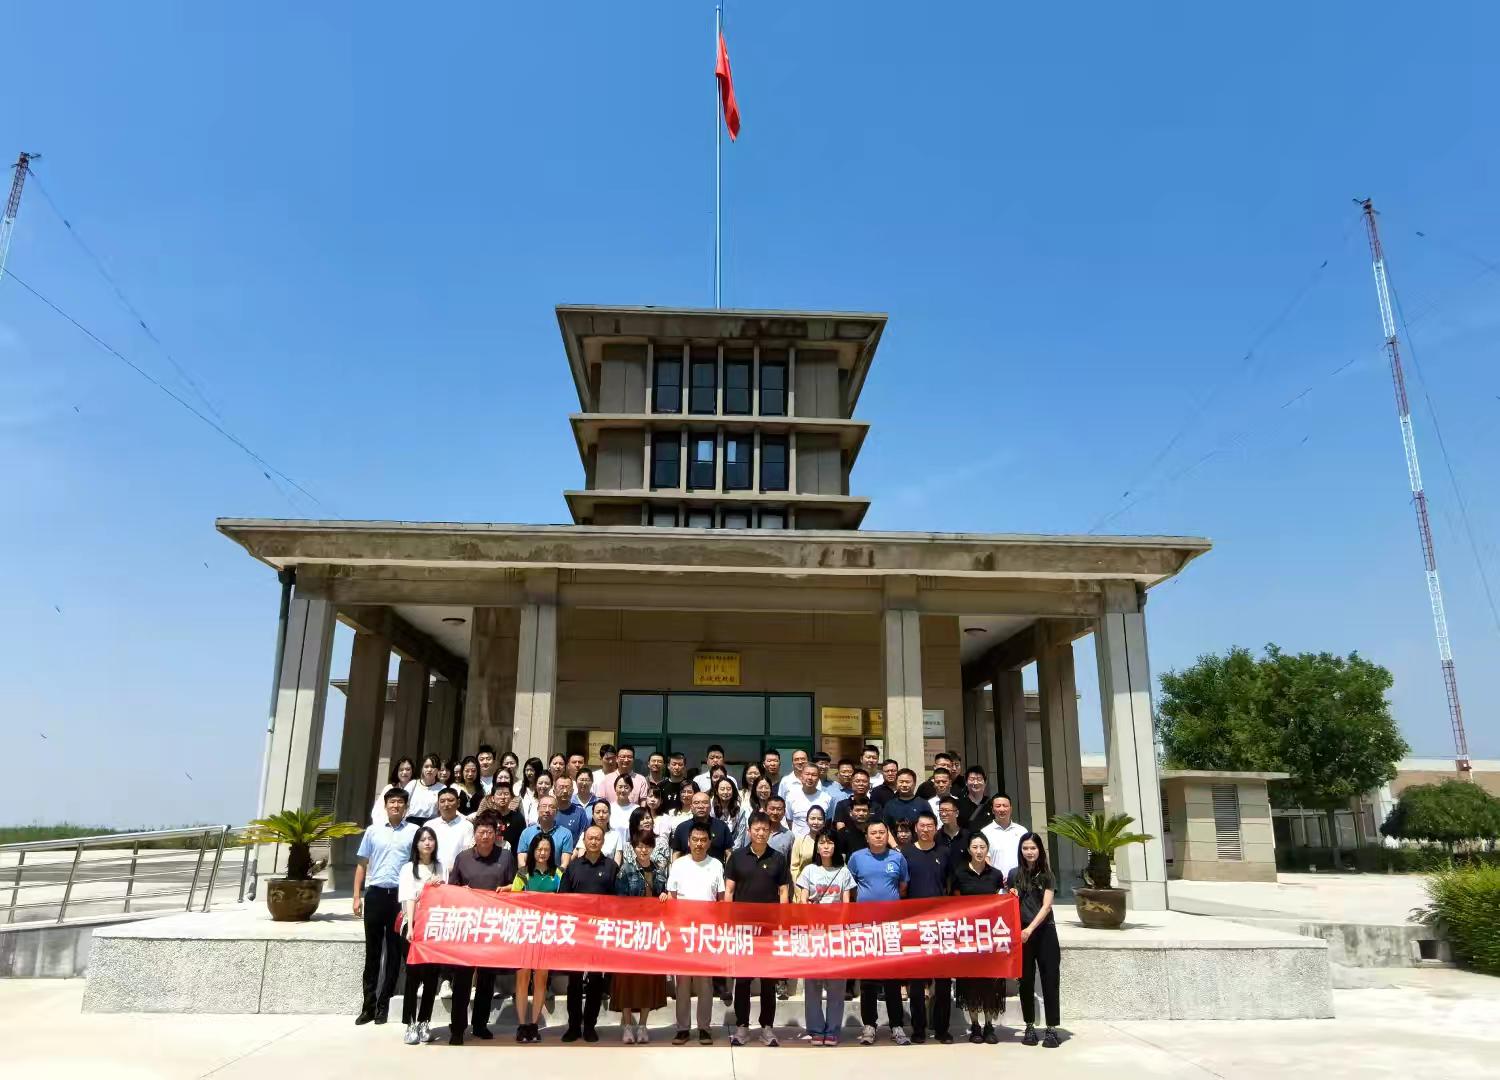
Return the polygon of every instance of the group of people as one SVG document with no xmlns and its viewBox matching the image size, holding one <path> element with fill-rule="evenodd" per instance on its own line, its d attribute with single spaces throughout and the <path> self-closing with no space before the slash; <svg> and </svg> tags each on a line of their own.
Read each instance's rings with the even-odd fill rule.
<svg viewBox="0 0 1500 1080">
<path fill-rule="evenodd" d="M 366 946 L 360 1023 L 385 1023 L 405 956 L 414 903 L 428 883 L 447 883 L 481 890 L 635 896 L 703 902 L 826 904 L 1011 893 L 1019 899 L 1022 943 L 1021 1005 L 1025 1045 L 1058 1046 L 1060 952 L 1052 908 L 1056 890 L 1044 840 L 1014 819 L 1008 796 L 990 792 L 986 771 L 949 751 L 938 754 L 926 780 L 866 745 L 858 762 L 795 750 L 786 774 L 774 749 L 730 776 L 722 746 L 709 746 L 701 772 L 691 776 L 685 755 L 652 753 L 640 771 L 631 747 L 602 746 L 597 769 L 580 753 L 525 761 L 485 745 L 455 764 L 429 754 L 418 769 L 410 758 L 400 758 L 372 810 L 372 822 L 359 843 L 353 913 L 363 919 Z M 758 989 L 757 1039 L 776 1047 L 776 1008 L 791 992 L 784 980 L 570 971 L 567 976 L 565 1042 L 595 1042 L 606 984 L 627 1045 L 649 1042 L 647 1017 L 675 997 L 676 1044 L 713 1044 L 710 1018 L 714 995 L 732 1006 L 731 1046 L 749 1042 L 751 996 Z M 818 1047 L 839 1045 L 846 1003 L 858 998 L 861 1046 L 876 1043 L 882 999 L 892 1043 L 950 1042 L 953 1005 L 968 1016 L 971 1043 L 999 1043 L 996 1024 L 1006 1005 L 1006 980 L 930 977 L 910 980 L 805 979 L 803 1040 Z M 494 1038 L 489 1021 L 497 987 L 497 969 L 411 964 L 406 966 L 402 1016 L 407 1044 L 430 1043 L 434 1000 L 444 977 L 453 986 L 448 1042 Z M 516 1042 L 540 1043 L 548 970 L 515 971 Z M 1036 1031 L 1035 991 L 1040 974 L 1045 1029 Z"/>
</svg>

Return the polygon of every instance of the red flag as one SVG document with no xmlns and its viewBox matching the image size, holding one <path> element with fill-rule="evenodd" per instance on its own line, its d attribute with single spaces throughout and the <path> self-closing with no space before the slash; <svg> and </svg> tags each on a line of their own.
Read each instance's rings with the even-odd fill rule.
<svg viewBox="0 0 1500 1080">
<path fill-rule="evenodd" d="M 723 118 L 732 141 L 736 139 L 740 129 L 740 118 L 734 91 L 729 57 L 724 37 L 721 31 L 718 38 L 716 73 L 721 98 Z"/>
</svg>

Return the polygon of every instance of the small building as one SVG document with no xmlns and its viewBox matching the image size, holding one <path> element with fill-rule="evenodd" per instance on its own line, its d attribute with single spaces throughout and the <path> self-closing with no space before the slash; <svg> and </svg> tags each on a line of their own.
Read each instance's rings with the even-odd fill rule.
<svg viewBox="0 0 1500 1080">
<path fill-rule="evenodd" d="M 869 427 L 855 413 L 887 321 L 884 314 L 562 306 L 556 314 L 580 409 L 570 417 L 584 482 L 564 495 L 573 522 L 561 525 L 221 518 L 218 529 L 280 575 L 289 598 L 262 812 L 311 803 L 336 620 L 355 630 L 335 801 L 340 818 L 362 821 L 374 797 L 390 653 L 400 655 L 391 755 L 470 752 L 482 741 L 526 758 L 561 751 L 593 752 L 604 741 L 700 759 L 710 743 L 723 744 L 734 767 L 774 748 L 856 756 L 865 742 L 916 768 L 941 747 L 961 748 L 1021 804 L 1054 813 L 1084 808 L 1072 642 L 1095 635 L 1111 792 L 1153 837 L 1162 835 L 1145 618 L 1147 593 L 1211 547 L 1196 537 L 877 532 L 859 530 L 870 501 L 854 493 L 853 472 Z M 1165 907 L 1166 866 L 1160 841 L 1124 851 L 1117 870 L 1138 909 Z M 1035 662 L 1039 681 L 1035 738 L 1027 722 L 1020 670 Z M 1052 842 L 1062 879 L 1071 881 L 1080 856 Z M 981 707 L 988 686 L 996 708 Z"/>
</svg>

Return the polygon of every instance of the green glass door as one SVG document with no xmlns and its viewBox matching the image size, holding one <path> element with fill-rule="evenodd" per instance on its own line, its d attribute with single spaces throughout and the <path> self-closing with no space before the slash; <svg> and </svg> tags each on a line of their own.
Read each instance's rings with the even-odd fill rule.
<svg viewBox="0 0 1500 1080">
<path fill-rule="evenodd" d="M 813 696 L 808 694 L 769 694 L 734 692 L 626 692 L 621 694 L 619 743 L 635 747 L 637 764 L 642 767 L 650 750 L 684 753 L 691 774 L 701 773 L 709 745 L 723 746 L 730 773 L 737 781 L 746 762 L 759 761 L 767 750 L 777 749 L 787 761 L 793 749 L 813 750 Z"/>
</svg>

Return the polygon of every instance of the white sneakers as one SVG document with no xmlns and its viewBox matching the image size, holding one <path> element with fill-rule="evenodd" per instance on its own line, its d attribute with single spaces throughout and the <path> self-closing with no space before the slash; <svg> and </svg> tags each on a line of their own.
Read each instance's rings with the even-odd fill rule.
<svg viewBox="0 0 1500 1080">
<path fill-rule="evenodd" d="M 622 1030 L 622 1040 L 625 1045 L 634 1045 L 636 1042 L 635 1028 L 626 1024 Z"/>
<path fill-rule="evenodd" d="M 748 1037 L 748 1028 L 744 1026 L 738 1026 L 732 1031 L 729 1042 L 731 1046 L 744 1046 Z"/>
<path fill-rule="evenodd" d="M 639 1025 L 636 1029 L 636 1043 L 640 1045 L 648 1044 L 650 1041 L 649 1032 L 645 1025 Z"/>
<path fill-rule="evenodd" d="M 418 1022 L 418 1030 L 419 1042 L 423 1044 L 428 1044 L 434 1041 L 429 1022 Z"/>
<path fill-rule="evenodd" d="M 876 1027 L 867 1025 L 862 1027 L 858 1040 L 859 1045 L 868 1046 L 875 1044 L 876 1034 Z"/>
<path fill-rule="evenodd" d="M 415 1023 L 407 1024 L 403 1040 L 406 1045 L 417 1045 L 419 1041 L 419 1025 Z"/>
<path fill-rule="evenodd" d="M 907 1033 L 903 1027 L 898 1025 L 891 1028 L 891 1036 L 894 1044 L 900 1046 L 906 1046 L 911 1045 L 911 1041 Z"/>
<path fill-rule="evenodd" d="M 767 1047 L 777 1047 L 779 1044 L 772 1028 L 763 1026 L 760 1030 L 760 1042 Z"/>
</svg>

